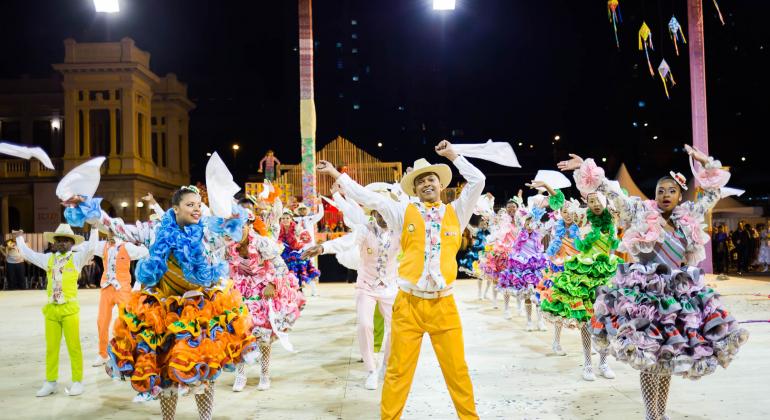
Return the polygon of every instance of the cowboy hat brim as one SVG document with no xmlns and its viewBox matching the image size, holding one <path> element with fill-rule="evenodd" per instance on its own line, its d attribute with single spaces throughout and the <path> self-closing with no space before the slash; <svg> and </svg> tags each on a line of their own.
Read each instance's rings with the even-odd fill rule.
<svg viewBox="0 0 770 420">
<path fill-rule="evenodd" d="M 74 234 L 61 233 L 51 232 L 44 232 L 44 240 L 48 243 L 54 243 L 54 239 L 57 237 L 66 237 L 72 239 L 75 243 L 76 246 L 84 241 L 84 237 L 80 235 Z"/>
<path fill-rule="evenodd" d="M 449 166 L 445 164 L 434 164 L 422 168 L 416 169 L 404 175 L 400 183 L 402 189 L 408 196 L 415 196 L 417 195 L 414 188 L 414 180 L 418 178 L 421 175 L 428 173 L 436 173 L 444 189 L 451 183 L 452 177 L 452 172 Z"/>
</svg>

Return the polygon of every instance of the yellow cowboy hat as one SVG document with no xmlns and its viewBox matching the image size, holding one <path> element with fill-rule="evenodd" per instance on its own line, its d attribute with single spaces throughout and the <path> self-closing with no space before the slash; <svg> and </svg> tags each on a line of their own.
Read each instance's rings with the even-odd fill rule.
<svg viewBox="0 0 770 420">
<path fill-rule="evenodd" d="M 54 243 L 54 239 L 57 237 L 66 237 L 72 239 L 76 245 L 81 243 L 84 241 L 84 237 L 80 235 L 75 234 L 69 224 L 60 224 L 54 232 L 44 232 L 44 240 L 49 243 Z"/>
<path fill-rule="evenodd" d="M 421 175 L 428 173 L 435 173 L 439 178 L 440 182 L 445 189 L 451 183 L 452 177 L 452 172 L 448 165 L 444 164 L 435 164 L 431 165 L 426 159 L 422 158 L 414 162 L 413 170 L 405 174 L 400 182 L 402 190 L 407 194 L 411 196 L 417 196 L 414 187 L 414 180 Z"/>
</svg>

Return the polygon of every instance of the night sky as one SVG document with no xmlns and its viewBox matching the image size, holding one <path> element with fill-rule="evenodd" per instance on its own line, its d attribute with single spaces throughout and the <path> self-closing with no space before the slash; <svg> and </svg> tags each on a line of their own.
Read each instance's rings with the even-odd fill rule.
<svg viewBox="0 0 770 420">
<path fill-rule="evenodd" d="M 512 169 L 483 164 L 490 189 L 499 196 L 509 196 L 538 169 L 550 169 L 569 152 L 606 160 L 609 175 L 624 161 L 642 189 L 650 194 L 656 178 L 673 170 L 690 174 L 681 146 L 691 135 L 687 49 L 677 58 L 666 26 L 673 13 L 682 24 L 687 36 L 686 0 L 621 0 L 620 51 L 616 48 L 604 1 L 459 0 L 455 12 L 433 12 L 430 0 L 338 1 L 314 2 L 315 76 L 319 148 L 341 134 L 382 160 L 400 160 L 407 166 L 420 157 L 438 160 L 430 148 L 444 136 L 456 142 L 500 140 L 512 143 L 524 168 Z M 194 179 L 201 179 L 207 151 L 217 150 L 231 163 L 230 144 L 242 145 L 234 171 L 240 181 L 253 172 L 264 151 L 271 147 L 285 164 L 299 162 L 297 4 L 291 1 L 225 2 L 182 0 L 122 0 L 119 16 L 95 16 L 91 0 L 29 1 L 2 2 L 0 78 L 48 77 L 54 72 L 50 65 L 63 60 L 63 38 L 72 37 L 81 42 L 134 38 L 138 47 L 151 53 L 151 69 L 160 76 L 172 71 L 189 86 L 189 95 L 198 108 L 191 113 L 191 162 Z M 710 152 L 733 170 L 731 185 L 749 190 L 744 198 L 767 197 L 770 174 L 758 150 L 767 150 L 768 66 L 770 2 L 751 0 L 719 0 L 726 23 L 723 27 L 710 0 L 704 1 L 708 91 Z M 655 51 L 651 55 L 654 68 L 665 57 L 678 83 L 666 100 L 660 79 L 649 76 L 643 52 L 637 50 L 637 34 L 643 19 L 651 27 Z M 562 140 L 552 145 L 555 134 Z"/>
</svg>

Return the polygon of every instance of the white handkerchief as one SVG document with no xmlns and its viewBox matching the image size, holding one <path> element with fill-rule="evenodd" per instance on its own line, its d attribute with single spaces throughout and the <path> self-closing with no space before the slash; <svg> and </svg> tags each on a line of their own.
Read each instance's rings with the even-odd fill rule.
<svg viewBox="0 0 770 420">
<path fill-rule="evenodd" d="M 218 154 L 214 152 L 207 163 L 206 170 L 206 184 L 209 202 L 209 207 L 214 216 L 226 218 L 232 216 L 232 208 L 234 195 L 241 189 L 233 180 L 232 175 Z"/>
<path fill-rule="evenodd" d="M 453 144 L 452 146 L 456 152 L 460 155 L 471 158 L 477 158 L 493 162 L 504 166 L 515 167 L 521 167 L 517 158 L 510 144 L 506 142 L 494 142 L 490 140 L 488 142 L 477 144 Z"/>
<path fill-rule="evenodd" d="M 721 188 L 721 198 L 726 198 L 732 196 L 736 196 L 740 197 L 746 191 L 739 189 L 725 186 Z"/>
<path fill-rule="evenodd" d="M 57 197 L 62 200 L 67 200 L 77 195 L 93 197 L 99 185 L 101 166 L 105 159 L 104 157 L 96 157 L 74 168 L 64 176 L 57 186 L 56 193 Z"/>
<path fill-rule="evenodd" d="M 55 169 L 55 168 L 50 158 L 42 148 L 38 147 L 28 147 L 4 142 L 0 142 L 0 154 L 4 154 L 25 159 L 29 159 L 33 157 L 41 162 L 46 167 L 50 169 Z"/>
<path fill-rule="evenodd" d="M 540 181 L 544 182 L 554 189 L 559 189 L 568 188 L 572 185 L 570 181 L 561 171 L 547 170 L 539 170 L 536 175 L 534 179 L 536 181 Z"/>
</svg>

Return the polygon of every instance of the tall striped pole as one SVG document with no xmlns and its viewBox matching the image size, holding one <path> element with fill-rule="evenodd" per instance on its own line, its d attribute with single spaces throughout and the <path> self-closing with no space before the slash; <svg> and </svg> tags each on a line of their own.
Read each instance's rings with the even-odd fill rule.
<svg viewBox="0 0 770 420">
<path fill-rule="evenodd" d="M 316 116 L 314 100 L 313 63 L 312 6 L 312 0 L 299 0 L 299 53 L 300 75 L 300 113 L 301 147 L 302 201 L 309 205 L 316 198 L 316 175 L 315 171 L 316 161 L 315 157 L 316 147 L 315 137 L 316 133 Z"/>
<path fill-rule="evenodd" d="M 702 0 L 688 0 L 688 23 L 690 76 L 691 86 L 691 105 L 692 123 L 693 145 L 704 153 L 708 154 L 708 135 L 706 89 L 703 8 Z M 707 242 L 705 252 L 707 258 L 699 265 L 708 273 L 713 273 L 711 242 Z M 709 212 L 706 219 L 706 224 L 711 225 L 711 216 Z"/>
</svg>

